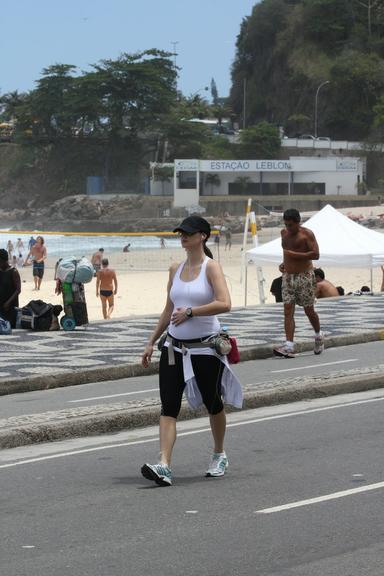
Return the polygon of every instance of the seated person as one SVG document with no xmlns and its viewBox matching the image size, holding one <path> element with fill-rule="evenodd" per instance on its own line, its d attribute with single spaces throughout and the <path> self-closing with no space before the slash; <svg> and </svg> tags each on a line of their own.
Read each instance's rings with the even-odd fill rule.
<svg viewBox="0 0 384 576">
<path fill-rule="evenodd" d="M 274 295 L 276 303 L 277 302 L 283 302 L 282 295 L 282 276 L 275 278 L 272 282 L 270 289 L 270 292 Z"/>
<path fill-rule="evenodd" d="M 316 298 L 324 298 L 331 297 L 340 296 L 338 289 L 329 281 L 325 279 L 325 275 L 324 271 L 320 268 L 315 268 L 314 271 L 316 282 Z"/>
</svg>

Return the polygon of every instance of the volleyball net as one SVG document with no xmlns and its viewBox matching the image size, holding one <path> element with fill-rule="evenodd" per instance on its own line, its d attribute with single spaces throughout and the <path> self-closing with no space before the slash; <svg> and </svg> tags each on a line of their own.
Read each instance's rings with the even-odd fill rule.
<svg viewBox="0 0 384 576">
<path fill-rule="evenodd" d="M 105 257 L 115 269 L 122 271 L 159 271 L 168 270 L 171 264 L 185 260 L 185 251 L 181 246 L 179 236 L 169 231 L 143 232 L 69 232 L 0 230 L 0 248 L 6 248 L 11 256 L 10 261 L 14 257 L 21 260 L 20 256 L 25 259 L 29 251 L 32 239 L 42 235 L 47 251 L 48 257 L 46 263 L 47 268 L 53 268 L 58 259 L 72 257 L 79 258 L 84 256 L 90 259 L 94 253 L 103 248 Z M 252 231 L 249 232 L 246 244 L 241 245 L 242 234 L 235 235 L 231 234 L 231 239 L 229 244 L 224 228 L 220 231 L 214 228 L 208 243 L 215 259 L 221 262 L 235 264 L 236 256 L 245 249 L 252 247 Z M 270 232 L 265 235 L 263 242 L 273 239 Z"/>
</svg>

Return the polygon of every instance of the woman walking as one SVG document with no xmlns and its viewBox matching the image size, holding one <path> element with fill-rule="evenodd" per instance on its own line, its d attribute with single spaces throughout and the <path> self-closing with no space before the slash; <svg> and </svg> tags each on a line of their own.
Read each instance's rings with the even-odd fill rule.
<svg viewBox="0 0 384 576">
<path fill-rule="evenodd" d="M 212 458 L 205 476 L 222 477 L 228 467 L 228 459 L 224 450 L 226 419 L 223 401 L 240 408 L 242 404 L 242 394 L 240 384 L 228 365 L 227 357 L 221 353 L 219 340 L 214 337 L 220 333 L 220 324 L 216 315 L 231 310 L 230 296 L 221 266 L 212 259 L 212 254 L 206 245 L 211 232 L 210 223 L 198 216 L 189 216 L 173 232 L 179 232 L 181 243 L 187 254 L 186 262 L 170 266 L 166 305 L 143 353 L 142 363 L 145 368 L 149 365 L 155 343 L 167 328 L 167 333 L 161 352 L 159 378 L 161 404 L 160 429 L 160 461 L 156 464 L 145 464 L 141 470 L 144 477 L 162 486 L 172 485 L 171 459 L 176 437 L 176 422 L 180 409 L 184 389 L 191 408 L 196 408 L 204 404 L 208 410 L 214 446 Z"/>
</svg>

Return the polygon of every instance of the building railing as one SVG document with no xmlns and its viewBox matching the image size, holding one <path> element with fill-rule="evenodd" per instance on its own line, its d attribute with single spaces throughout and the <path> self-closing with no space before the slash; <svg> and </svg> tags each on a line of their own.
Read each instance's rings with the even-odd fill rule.
<svg viewBox="0 0 384 576">
<path fill-rule="evenodd" d="M 318 139 L 285 138 L 282 138 L 281 143 L 282 147 L 299 148 L 309 148 L 327 150 L 354 150 L 371 151 L 384 152 L 384 144 L 369 144 L 361 142 L 337 141 Z"/>
</svg>

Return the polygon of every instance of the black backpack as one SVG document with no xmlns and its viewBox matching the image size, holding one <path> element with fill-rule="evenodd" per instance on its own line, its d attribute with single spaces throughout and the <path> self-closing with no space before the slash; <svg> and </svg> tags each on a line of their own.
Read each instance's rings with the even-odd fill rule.
<svg viewBox="0 0 384 576">
<path fill-rule="evenodd" d="M 62 305 L 54 306 L 51 304 L 46 303 L 40 300 L 32 300 L 25 306 L 18 309 L 17 320 L 17 328 L 30 329 L 40 331 L 49 331 L 51 326 L 53 315 L 58 316 L 62 310 Z"/>
</svg>

